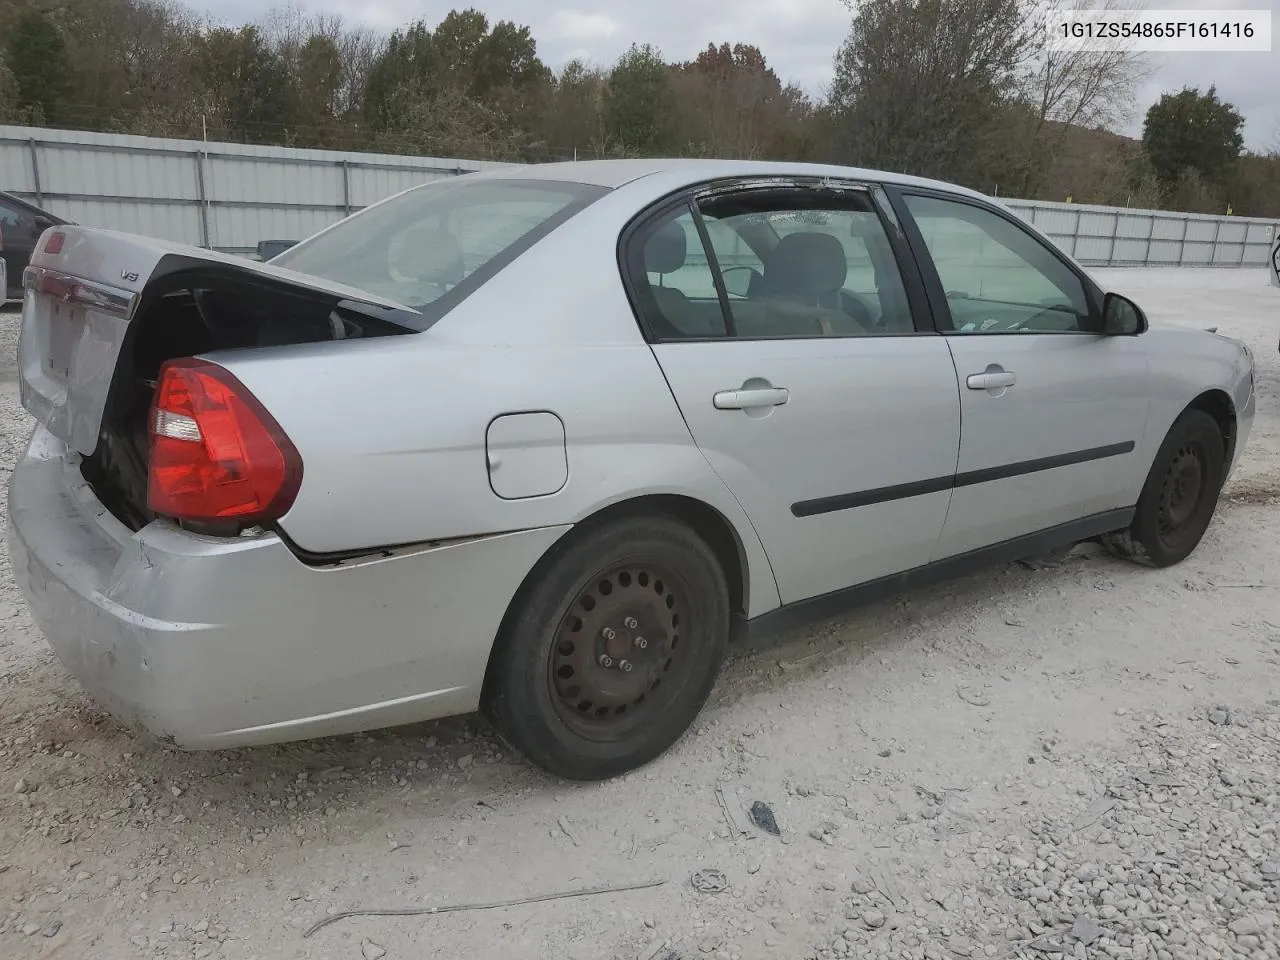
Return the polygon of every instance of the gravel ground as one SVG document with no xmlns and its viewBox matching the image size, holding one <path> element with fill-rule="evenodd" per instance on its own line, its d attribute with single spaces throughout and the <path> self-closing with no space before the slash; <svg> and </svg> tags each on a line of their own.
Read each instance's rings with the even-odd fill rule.
<svg viewBox="0 0 1280 960">
<path fill-rule="evenodd" d="M 573 786 L 547 779 L 507 754 L 482 721 L 470 718 L 365 736 L 218 754 L 183 754 L 137 738 L 117 726 L 65 675 L 32 626 L 0 553 L 0 957 L 264 958 L 552 957 L 573 960 L 791 960 L 798 957 L 994 958 L 1280 958 L 1280 511 L 1280 356 L 1276 355 L 1280 298 L 1261 271 L 1113 272 L 1111 277 L 1162 322 L 1215 324 L 1253 346 L 1259 367 L 1260 412 L 1246 457 L 1200 550 L 1178 568 L 1151 572 L 1081 547 L 1057 567 L 1002 569 L 879 605 L 732 661 L 693 734 L 649 768 L 601 785 Z M 304 937 L 311 924 L 349 908 L 424 909 L 665 880 L 644 890 L 475 911 L 344 919 Z M 6 474 L 27 432 L 7 354 L 1 356 L 0 467 Z M 769 806 L 781 835 L 753 826 L 744 809 L 756 800 Z M 0 348 L 12 350 L 12 316 L 0 318 Z"/>
</svg>

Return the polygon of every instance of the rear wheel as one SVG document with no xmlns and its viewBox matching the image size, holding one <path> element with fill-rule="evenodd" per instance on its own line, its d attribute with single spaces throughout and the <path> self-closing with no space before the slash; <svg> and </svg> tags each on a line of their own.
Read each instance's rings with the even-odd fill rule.
<svg viewBox="0 0 1280 960">
<path fill-rule="evenodd" d="M 727 643 L 731 622 L 727 583 L 713 550 L 686 525 L 668 517 L 634 517 L 603 524 L 556 549 L 509 612 L 495 649 L 484 694 L 484 707 L 505 739 L 536 764 L 556 775 L 584 781 L 615 776 L 651 761 L 677 741 L 697 715 L 714 685 Z"/>
<path fill-rule="evenodd" d="M 1106 539 L 1107 545 L 1123 556 L 1159 567 L 1169 566 L 1180 562 L 1193 552 L 1205 533 L 1214 513 L 1225 477 L 1225 452 L 1222 432 L 1215 419 L 1202 410 L 1189 410 L 1176 421 L 1158 452 L 1140 497 L 1131 527 Z"/>
</svg>

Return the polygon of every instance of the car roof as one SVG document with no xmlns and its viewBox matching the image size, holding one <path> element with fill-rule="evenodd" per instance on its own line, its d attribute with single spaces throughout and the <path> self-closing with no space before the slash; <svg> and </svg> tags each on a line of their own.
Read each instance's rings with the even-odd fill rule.
<svg viewBox="0 0 1280 960">
<path fill-rule="evenodd" d="M 977 196 L 982 194 L 956 184 L 884 171 L 812 163 L 702 159 L 651 158 L 647 159 L 594 160 L 521 165 L 486 171 L 482 176 L 500 179 L 515 178 L 574 182 L 615 189 L 640 179 L 658 174 L 683 175 L 688 184 L 724 178 L 766 176 L 818 176 L 926 187 Z"/>
</svg>

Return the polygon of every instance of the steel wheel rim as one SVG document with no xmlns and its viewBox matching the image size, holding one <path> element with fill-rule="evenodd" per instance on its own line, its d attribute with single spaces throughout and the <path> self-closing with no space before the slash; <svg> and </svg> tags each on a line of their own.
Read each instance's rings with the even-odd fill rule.
<svg viewBox="0 0 1280 960">
<path fill-rule="evenodd" d="M 1192 532 L 1191 523 L 1197 515 L 1206 487 L 1206 466 L 1203 452 L 1197 444 L 1187 444 L 1180 448 L 1172 459 L 1163 479 L 1159 503 L 1158 530 L 1161 539 L 1168 545 L 1176 545 Z"/>
<path fill-rule="evenodd" d="M 566 726 L 583 738 L 604 742 L 618 740 L 669 707 L 680 686 L 678 681 L 692 655 L 694 612 L 689 583 L 665 564 L 634 558 L 614 565 L 591 577 L 570 602 L 552 639 L 548 675 L 549 691 L 556 714 Z"/>
</svg>

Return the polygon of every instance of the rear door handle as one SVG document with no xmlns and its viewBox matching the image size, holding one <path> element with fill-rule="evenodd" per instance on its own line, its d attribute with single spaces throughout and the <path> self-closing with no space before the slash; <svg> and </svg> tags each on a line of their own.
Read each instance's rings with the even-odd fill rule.
<svg viewBox="0 0 1280 960">
<path fill-rule="evenodd" d="M 785 388 L 771 387 L 767 388 L 753 388 L 729 390 L 717 392 L 713 397 L 713 404 L 716 409 L 727 410 L 748 410 L 758 408 L 783 405 L 789 401 L 789 390 Z"/>
<path fill-rule="evenodd" d="M 1008 388 L 1016 384 L 1016 374 L 1008 371 L 999 371 L 968 375 L 966 383 L 968 388 L 972 390 L 987 390 Z"/>
</svg>

